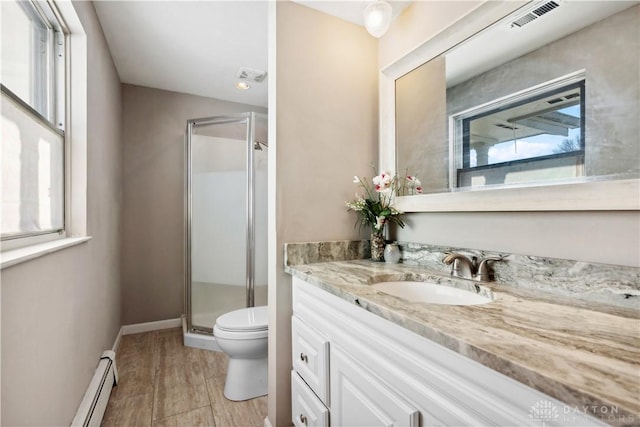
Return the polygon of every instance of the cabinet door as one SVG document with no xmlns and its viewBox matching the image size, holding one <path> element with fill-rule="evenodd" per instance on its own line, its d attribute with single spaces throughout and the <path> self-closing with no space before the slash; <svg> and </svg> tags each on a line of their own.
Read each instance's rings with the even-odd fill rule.
<svg viewBox="0 0 640 427">
<path fill-rule="evenodd" d="M 419 412 L 411 405 L 378 379 L 366 368 L 353 359 L 339 347 L 332 345 L 330 359 L 331 411 L 331 424 L 337 426 L 367 427 L 382 426 L 398 426 L 417 427 L 419 423 Z"/>
<path fill-rule="evenodd" d="M 293 367 L 300 375 L 309 386 L 326 405 L 329 406 L 328 386 L 329 374 L 329 343 L 328 339 L 294 315 L 292 318 L 292 361 Z"/>
<path fill-rule="evenodd" d="M 299 427 L 327 427 L 329 424 L 329 411 L 314 393 L 295 371 L 292 371 L 292 421 L 294 426 Z"/>
</svg>

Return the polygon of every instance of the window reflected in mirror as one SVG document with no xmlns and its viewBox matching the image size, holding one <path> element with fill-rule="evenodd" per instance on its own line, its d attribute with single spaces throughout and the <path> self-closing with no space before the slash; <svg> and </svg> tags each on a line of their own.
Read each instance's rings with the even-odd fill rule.
<svg viewBox="0 0 640 427">
<path fill-rule="evenodd" d="M 530 93 L 518 95 L 519 101 L 509 98 L 483 106 L 481 113 L 475 109 L 453 118 L 455 131 L 456 163 L 455 183 L 459 187 L 472 187 L 502 184 L 517 184 L 555 179 L 564 179 L 584 176 L 584 113 L 585 107 L 584 80 L 567 86 L 551 89 L 546 85 Z"/>
<path fill-rule="evenodd" d="M 640 6 L 637 2 L 592 1 L 588 2 L 560 2 L 549 12 L 521 26 L 513 25 L 534 3 L 520 9 L 395 80 L 395 106 L 396 170 L 419 176 L 426 194 L 508 186 L 524 186 L 640 178 L 640 20 Z"/>
</svg>

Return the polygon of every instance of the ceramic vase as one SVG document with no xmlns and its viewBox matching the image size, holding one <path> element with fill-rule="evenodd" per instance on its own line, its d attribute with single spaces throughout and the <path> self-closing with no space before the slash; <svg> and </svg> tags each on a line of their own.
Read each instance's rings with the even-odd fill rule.
<svg viewBox="0 0 640 427">
<path fill-rule="evenodd" d="M 398 244 L 394 243 L 390 243 L 385 246 L 384 253 L 384 259 L 386 263 L 398 263 L 401 257 L 400 250 Z"/>
<path fill-rule="evenodd" d="M 370 241 L 371 243 L 371 259 L 374 261 L 383 261 L 384 259 L 385 240 L 383 234 L 373 234 L 372 232 Z"/>
</svg>

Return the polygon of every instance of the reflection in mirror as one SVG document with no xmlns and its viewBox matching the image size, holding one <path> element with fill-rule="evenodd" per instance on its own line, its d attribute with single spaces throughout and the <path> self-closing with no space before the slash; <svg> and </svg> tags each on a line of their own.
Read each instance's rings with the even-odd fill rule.
<svg viewBox="0 0 640 427">
<path fill-rule="evenodd" d="M 446 140 L 446 88 L 444 79 L 445 67 L 445 57 L 439 57 L 423 65 L 417 69 L 396 81 L 396 96 L 404 102 L 396 102 L 396 123 L 397 141 L 403 141 L 397 145 L 397 170 L 400 174 L 404 173 L 418 177 L 421 181 L 424 193 L 430 193 L 448 190 L 448 173 L 449 167 L 447 157 L 443 155 L 442 150 L 447 146 L 442 142 Z M 429 94 L 423 96 L 418 94 Z"/>
<path fill-rule="evenodd" d="M 461 153 L 456 158 L 456 176 L 452 177 L 459 187 L 474 187 L 492 184 L 513 184 L 579 177 L 584 175 L 584 81 L 582 76 L 579 82 L 553 89 L 546 85 L 538 90 L 519 96 L 520 100 L 514 102 L 510 97 L 498 103 L 491 103 L 480 110 L 474 109 L 464 114 L 453 116 L 455 153 Z"/>
<path fill-rule="evenodd" d="M 640 115 L 640 7 L 637 3 L 601 1 L 587 2 L 553 2 L 543 15 L 525 23 L 533 9 L 521 10 L 396 80 L 396 165 L 399 172 L 407 171 L 421 179 L 425 193 L 430 193 L 511 185 L 537 185 L 561 182 L 578 182 L 606 179 L 627 179 L 640 177 L 640 151 L 638 119 Z"/>
</svg>

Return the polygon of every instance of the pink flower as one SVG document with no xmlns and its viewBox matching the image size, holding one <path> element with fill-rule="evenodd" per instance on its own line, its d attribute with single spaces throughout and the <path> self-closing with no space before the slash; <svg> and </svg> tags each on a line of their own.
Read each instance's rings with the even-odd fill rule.
<svg viewBox="0 0 640 427">
<path fill-rule="evenodd" d="M 417 177 L 408 175 L 406 177 L 408 189 L 409 189 L 409 194 L 421 194 L 423 189 L 422 189 L 420 180 Z"/>
<path fill-rule="evenodd" d="M 416 186 L 420 186 L 421 184 L 420 180 L 416 177 L 414 176 L 412 177 L 407 177 L 407 179 L 412 185 Z M 409 179 L 410 178 L 412 179 Z"/>
</svg>

